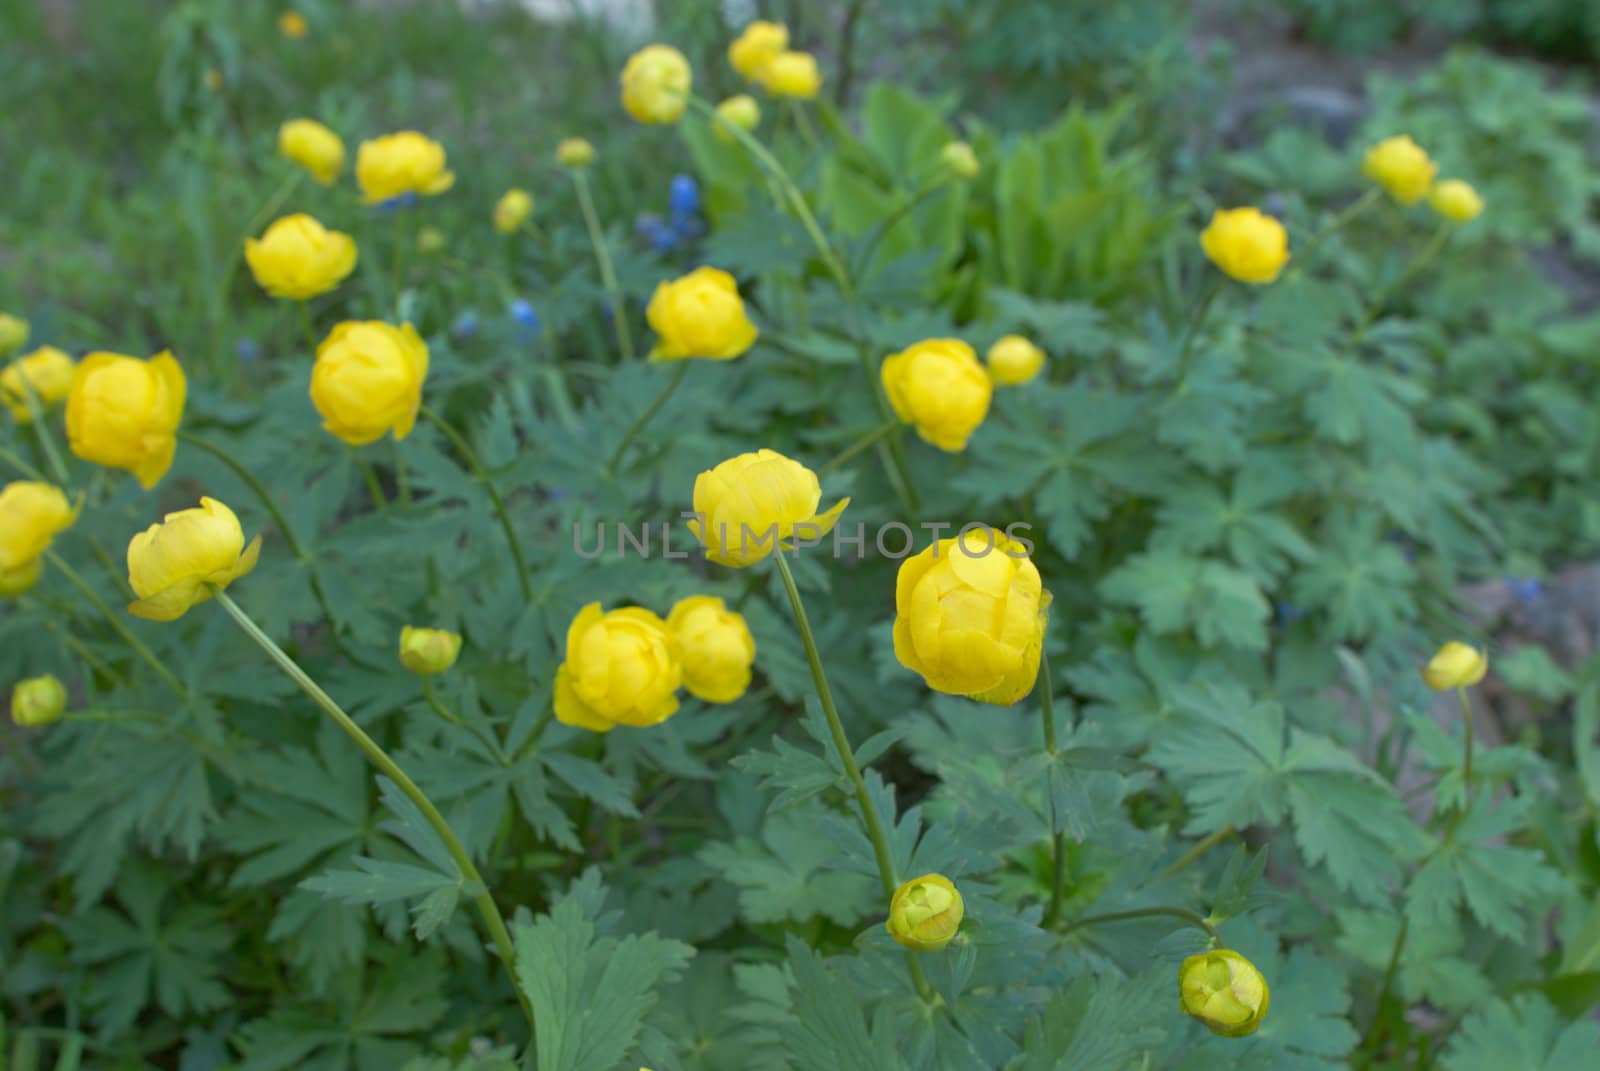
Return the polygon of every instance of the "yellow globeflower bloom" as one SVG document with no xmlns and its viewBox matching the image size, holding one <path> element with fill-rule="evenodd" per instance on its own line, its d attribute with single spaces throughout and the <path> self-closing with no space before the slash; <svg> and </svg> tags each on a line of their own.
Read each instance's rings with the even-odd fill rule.
<svg viewBox="0 0 1600 1071">
<path fill-rule="evenodd" d="M 1210 223 L 1201 233 L 1200 240 L 1204 253 L 1220 270 L 1237 281 L 1260 286 L 1275 281 L 1290 258 L 1287 231 L 1279 221 L 1251 206 L 1228 210 L 1216 210 Z"/>
<path fill-rule="evenodd" d="M 774 57 L 765 65 L 760 77 L 761 83 L 767 91 L 775 96 L 807 100 L 816 98 L 820 92 L 821 78 L 816 59 L 812 54 L 798 51 L 785 51 Z"/>
<path fill-rule="evenodd" d="M 655 360 L 674 360 L 688 358 L 731 360 L 748 351 L 758 336 L 758 330 L 748 318 L 734 278 L 728 273 L 712 267 L 701 267 L 678 279 L 658 284 L 647 307 L 647 320 L 659 337 L 650 357 Z"/>
<path fill-rule="evenodd" d="M 278 139 L 279 153 L 311 174 L 316 181 L 323 185 L 331 185 L 342 172 L 346 151 L 344 143 L 338 135 L 322 123 L 305 117 L 285 121 L 279 128 Z"/>
<path fill-rule="evenodd" d="M 642 123 L 667 124 L 678 122 L 687 107 L 692 81 L 692 70 L 688 61 L 681 51 L 669 45 L 652 44 L 633 54 L 626 63 L 621 77 L 623 106 L 633 118 Z"/>
<path fill-rule="evenodd" d="M 729 125 L 745 131 L 753 131 L 760 123 L 760 107 L 756 100 L 748 94 L 739 94 L 723 100 L 716 108 L 717 115 Z M 713 132 L 718 139 L 724 142 L 734 142 L 734 136 L 721 124 L 713 124 Z"/>
<path fill-rule="evenodd" d="M 1043 368 L 1046 357 L 1042 349 L 1023 336 L 1013 334 L 1002 337 L 987 351 L 986 360 L 989 374 L 995 385 L 1012 386 L 1024 384 L 1035 378 Z"/>
<path fill-rule="evenodd" d="M 14 687 L 11 700 L 11 718 L 16 725 L 29 728 L 40 727 L 53 723 L 61 717 L 65 710 L 67 698 L 66 688 L 55 676 L 48 674 L 19 681 Z"/>
<path fill-rule="evenodd" d="M 416 243 L 417 250 L 421 255 L 430 256 L 440 252 L 446 247 L 446 238 L 444 234 L 439 228 L 431 226 L 425 226 L 418 231 Z"/>
<path fill-rule="evenodd" d="M 30 325 L 26 320 L 9 313 L 0 312 L 0 357 L 22 347 L 28 340 L 30 333 Z"/>
<path fill-rule="evenodd" d="M 99 352 L 87 354 L 77 365 L 66 403 L 66 425 L 70 448 L 75 455 L 90 462 L 131 472 L 146 490 L 154 486 L 170 467 L 176 447 L 176 435 L 186 401 L 186 378 L 180 365 L 167 350 L 147 361 L 114 353 Z"/>
<path fill-rule="evenodd" d="M 462 638 L 459 634 L 441 629 L 419 628 L 407 625 L 401 631 L 399 643 L 399 658 L 403 666 L 410 671 L 419 675 L 434 675 L 444 673 L 455 664 L 462 645 Z"/>
<path fill-rule="evenodd" d="M 329 433 L 354 446 L 373 442 L 392 430 L 397 441 L 411 433 L 421 402 L 421 393 L 430 362 L 427 345 L 409 323 L 397 327 L 378 321 L 347 321 L 336 326 L 318 348 L 310 385 L 310 396 Z"/>
<path fill-rule="evenodd" d="M 1431 206 L 1440 216 L 1458 223 L 1466 223 L 1476 218 L 1483 211 L 1484 202 L 1480 194 L 1467 182 L 1457 179 L 1449 179 L 1438 182 L 1429 190 L 1428 197 Z"/>
<path fill-rule="evenodd" d="M 309 31 L 309 23 L 303 14 L 293 10 L 283 11 L 278 20 L 278 27 L 282 35 L 291 39 L 303 39 Z"/>
<path fill-rule="evenodd" d="M 914 424 L 920 437 L 947 452 L 963 451 L 971 435 L 985 420 L 992 398 L 992 382 L 969 344 L 957 339 L 928 339 L 884 359 L 880 374 L 889 399 L 900 421 Z"/>
<path fill-rule="evenodd" d="M 1442 645 L 1421 672 L 1424 680 L 1430 689 L 1437 691 L 1447 691 L 1475 685 L 1483 679 L 1487 672 L 1488 660 L 1486 653 L 1459 641 L 1450 641 Z"/>
<path fill-rule="evenodd" d="M 677 643 L 682 659 L 685 686 L 690 693 L 707 702 L 728 703 L 737 700 L 749 687 L 756 650 L 754 640 L 742 615 L 727 608 L 721 598 L 710 596 L 692 596 L 679 601 L 666 618 L 667 628 Z"/>
<path fill-rule="evenodd" d="M 416 131 L 404 131 L 362 142 L 358 150 L 356 165 L 357 182 L 367 203 L 378 203 L 407 194 L 430 196 L 445 192 L 453 186 L 456 177 L 447 167 L 446 152 L 440 143 Z"/>
<path fill-rule="evenodd" d="M 23 576 L 50 546 L 55 536 L 72 525 L 82 505 L 72 503 L 61 489 L 44 482 L 18 481 L 7 484 L 0 492 L 0 573 Z"/>
<path fill-rule="evenodd" d="M 788 49 L 789 35 L 787 27 L 780 23 L 762 20 L 756 20 L 747 25 L 739 37 L 730 44 L 728 54 L 729 62 L 741 76 L 752 81 L 759 81 L 767 63 Z"/>
<path fill-rule="evenodd" d="M 504 193 L 495 206 L 493 212 L 493 223 L 496 230 L 502 234 L 512 234 L 522 227 L 534 210 L 534 200 L 531 194 L 520 188 L 512 188 Z"/>
<path fill-rule="evenodd" d="M 348 234 L 327 229 L 311 215 L 300 213 L 278 219 L 269 226 L 260 239 L 247 238 L 245 254 L 247 263 L 257 283 L 273 297 L 296 300 L 306 300 L 334 290 L 355 268 L 358 256 L 356 243 Z"/>
<path fill-rule="evenodd" d="M 1238 1037 L 1254 1033 L 1267 1015 L 1270 1002 L 1269 988 L 1260 971 L 1243 956 L 1227 948 L 1186 957 L 1179 969 L 1180 1002 L 1184 1013 L 1201 1022 L 1216 1035 Z"/>
<path fill-rule="evenodd" d="M 0 374 L 0 402 L 9 408 L 15 421 L 24 424 L 31 422 L 32 415 L 27 396 L 30 390 L 40 407 L 47 407 L 64 399 L 70 389 L 75 369 L 74 362 L 68 354 L 54 347 L 44 346 L 11 362 Z"/>
<path fill-rule="evenodd" d="M 936 873 L 925 875 L 902 884 L 892 896 L 886 927 L 891 936 L 901 945 L 919 952 L 936 952 L 945 948 L 957 934 L 964 915 L 964 902 L 958 890 L 947 877 Z"/>
<path fill-rule="evenodd" d="M 566 643 L 566 659 L 558 669 L 554 695 L 554 716 L 563 723 L 603 734 L 618 725 L 647 727 L 664 721 L 679 709 L 677 691 L 682 682 L 682 668 L 677 647 L 664 621 L 651 611 L 635 607 L 603 612 L 598 602 L 585 605 L 569 627 Z"/>
<path fill-rule="evenodd" d="M 735 456 L 698 475 L 693 492 L 694 518 L 688 525 L 705 547 L 708 559 L 733 568 L 744 568 L 762 560 L 793 539 L 817 539 L 831 531 L 850 499 L 843 499 L 822 515 L 817 512 L 822 495 L 817 474 L 802 464 L 770 449 Z"/>
<path fill-rule="evenodd" d="M 975 152 L 970 144 L 964 141 L 954 141 L 946 144 L 941 151 L 941 161 L 950 172 L 960 179 L 973 179 L 979 174 L 980 164 Z"/>
<path fill-rule="evenodd" d="M 570 137 L 560 140 L 556 150 L 556 157 L 559 164 L 566 167 L 583 167 L 592 164 L 596 155 L 594 147 L 588 140 L 580 137 Z"/>
<path fill-rule="evenodd" d="M 149 620 L 172 621 L 256 567 L 261 538 L 258 534 L 246 547 L 240 522 L 231 509 L 215 499 L 202 498 L 199 507 L 167 514 L 163 521 L 132 537 L 127 552 L 129 583 L 139 599 L 127 606 L 130 613 Z"/>
<path fill-rule="evenodd" d="M 42 558 L 33 558 L 14 569 L 0 567 L 0 598 L 7 598 L 17 596 L 31 588 L 37 581 L 42 571 Z"/>
<path fill-rule="evenodd" d="M 1437 165 L 1421 147 L 1408 135 L 1399 135 L 1385 139 L 1369 149 L 1364 158 L 1363 173 L 1384 188 L 1397 202 L 1407 205 L 1414 204 L 1424 196 L 1432 185 L 1438 169 Z"/>
</svg>

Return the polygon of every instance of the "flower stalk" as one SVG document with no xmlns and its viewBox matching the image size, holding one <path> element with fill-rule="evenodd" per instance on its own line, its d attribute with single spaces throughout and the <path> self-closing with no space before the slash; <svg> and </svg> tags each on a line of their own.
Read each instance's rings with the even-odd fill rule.
<svg viewBox="0 0 1600 1071">
<path fill-rule="evenodd" d="M 608 252 L 586 175 L 581 168 L 566 168 L 574 184 L 589 237 L 608 297 L 619 345 L 625 360 L 632 361 L 635 355 L 622 292 Z"/>
<path fill-rule="evenodd" d="M 422 405 L 419 413 L 437 428 L 451 443 L 471 473 L 485 488 L 506 537 L 516 568 L 517 576 L 524 597 L 529 600 L 535 598 L 527 565 L 503 498 L 465 438 L 428 405 Z"/>
</svg>

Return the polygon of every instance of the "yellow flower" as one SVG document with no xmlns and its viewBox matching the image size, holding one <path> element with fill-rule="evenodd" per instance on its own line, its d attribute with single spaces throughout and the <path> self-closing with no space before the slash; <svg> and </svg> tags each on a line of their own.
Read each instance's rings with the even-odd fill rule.
<svg viewBox="0 0 1600 1071">
<path fill-rule="evenodd" d="M 278 140 L 279 153 L 311 174 L 316 181 L 323 185 L 331 185 L 339 176 L 344 166 L 346 150 L 343 140 L 331 129 L 319 122 L 306 118 L 297 118 L 285 122 L 279 127 Z"/>
<path fill-rule="evenodd" d="M 0 356 L 10 353 L 25 344 L 30 334 L 29 322 L 10 313 L 0 312 Z"/>
<path fill-rule="evenodd" d="M 970 345 L 957 339 L 928 339 L 884 359 L 881 370 L 882 381 L 895 412 L 901 421 L 915 424 L 920 437 L 947 452 L 960 452 L 987 415 L 992 396 L 992 384 Z"/>
<path fill-rule="evenodd" d="M 1267 1015 L 1271 997 L 1267 983 L 1257 968 L 1241 955 L 1227 948 L 1186 957 L 1179 969 L 1180 1003 L 1185 1013 L 1201 1022 L 1216 1035 L 1238 1037 L 1254 1033 Z"/>
<path fill-rule="evenodd" d="M 14 597 L 28 590 L 37 582 L 42 570 L 42 558 L 32 558 L 16 569 L 0 567 L 0 598 Z"/>
<path fill-rule="evenodd" d="M 270 224 L 260 239 L 247 238 L 245 258 L 257 283 L 273 297 L 305 301 L 335 289 L 353 270 L 357 262 L 357 245 L 349 235 L 327 229 L 312 216 L 302 213 L 281 218 Z"/>
<path fill-rule="evenodd" d="M 678 710 L 677 691 L 682 682 L 682 668 L 675 642 L 661 617 L 645 609 L 632 607 L 604 613 L 597 602 L 586 605 L 572 622 L 567 633 L 566 659 L 557 671 L 554 699 L 555 717 L 565 724 L 604 733 L 618 725 L 647 727 L 664 721 Z"/>
<path fill-rule="evenodd" d="M 1424 681 L 1431 690 L 1446 691 L 1476 685 L 1486 676 L 1488 661 L 1486 653 L 1459 641 L 1450 641 L 1443 644 L 1421 671 Z"/>
<path fill-rule="evenodd" d="M 403 666 L 411 672 L 421 675 L 434 675 L 446 672 L 455 664 L 462 644 L 462 637 L 456 633 L 440 629 L 418 628 L 407 625 L 402 628 L 399 643 L 399 658 Z"/>
<path fill-rule="evenodd" d="M 169 470 L 176 447 L 176 434 L 186 402 L 186 379 L 182 368 L 169 351 L 163 351 L 148 361 L 114 353 L 98 352 L 88 354 L 78 363 L 66 402 L 66 426 L 71 452 L 89 462 L 130 471 L 147 491 Z"/>
<path fill-rule="evenodd" d="M 706 549 L 708 559 L 733 568 L 744 568 L 766 558 L 776 548 L 797 537 L 817 539 L 831 531 L 850 499 L 843 499 L 825 513 L 817 514 L 822 492 L 816 474 L 806 466 L 770 449 L 763 449 L 731 458 L 697 476 L 693 494 L 695 518 L 688 525 Z"/>
<path fill-rule="evenodd" d="M 730 44 L 728 54 L 729 62 L 741 76 L 752 81 L 759 81 L 767 63 L 788 49 L 789 35 L 786 25 L 764 20 L 756 20 L 747 25 L 739 37 Z"/>
<path fill-rule="evenodd" d="M 132 537 L 126 552 L 130 586 L 139 598 L 126 607 L 135 616 L 156 621 L 173 621 L 235 580 L 249 573 L 256 566 L 261 538 L 258 534 L 246 547 L 240 522 L 230 508 L 214 499 L 203 497 L 198 507 L 167 514 L 163 521 Z"/>
<path fill-rule="evenodd" d="M 31 423 L 32 415 L 27 396 L 30 390 L 40 407 L 50 406 L 64 399 L 70 389 L 75 369 L 74 362 L 68 354 L 54 347 L 44 346 L 11 362 L 0 374 L 0 403 L 7 405 L 18 424 Z"/>
<path fill-rule="evenodd" d="M 6 485 L 0 492 L 0 572 L 21 575 L 26 567 L 37 561 L 50 546 L 55 535 L 71 526 L 78 515 L 81 504 L 72 503 L 61 489 L 44 482 L 18 481 Z"/>
<path fill-rule="evenodd" d="M 1205 255 L 1222 271 L 1235 280 L 1260 286 L 1275 281 L 1290 258 L 1287 232 L 1279 221 L 1252 206 L 1228 210 L 1216 210 L 1209 225 L 1201 232 L 1200 241 Z"/>
<path fill-rule="evenodd" d="M 1429 203 L 1436 213 L 1454 222 L 1463 223 L 1473 220 L 1482 212 L 1484 205 L 1481 195 L 1467 182 L 1457 179 L 1447 179 L 1434 184 L 1428 194 Z"/>
<path fill-rule="evenodd" d="M 668 614 L 666 624 L 681 653 L 685 686 L 690 693 L 707 702 L 729 704 L 744 694 L 751 681 L 751 668 L 756 652 L 754 640 L 742 615 L 727 609 L 721 598 L 710 596 L 692 596 L 679 601 Z"/>
<path fill-rule="evenodd" d="M 520 188 L 512 188 L 504 193 L 495 205 L 493 213 L 493 223 L 496 230 L 503 234 L 512 234 L 522 227 L 534 210 L 534 200 L 531 194 Z"/>
<path fill-rule="evenodd" d="M 1409 205 L 1418 202 L 1431 187 L 1438 168 L 1425 151 L 1407 135 L 1399 135 L 1385 139 L 1369 149 L 1364 157 L 1363 174 L 1377 182 L 1399 203 Z"/>
<path fill-rule="evenodd" d="M 760 108 L 756 100 L 748 94 L 739 94 L 723 100 L 716 108 L 716 113 L 725 123 L 745 131 L 752 131 L 760 124 Z M 720 123 L 713 124 L 713 132 L 718 139 L 726 143 L 734 141 L 734 135 Z"/>
<path fill-rule="evenodd" d="M 204 84 L 209 92 L 218 92 L 223 88 L 225 83 L 224 77 L 220 69 L 213 67 L 207 69 L 204 75 Z"/>
<path fill-rule="evenodd" d="M 398 327 L 377 321 L 347 321 L 336 326 L 318 348 L 309 394 L 329 433 L 353 446 L 371 443 L 392 430 L 397 441 L 411 433 L 420 406 L 422 389 L 429 365 L 428 347 L 409 322 Z"/>
<path fill-rule="evenodd" d="M 633 54 L 627 62 L 621 77 L 623 106 L 633 118 L 642 123 L 668 124 L 677 122 L 687 107 L 692 81 L 692 70 L 686 57 L 673 46 L 652 44 Z"/>
<path fill-rule="evenodd" d="M 939 874 L 928 874 L 904 883 L 893 894 L 886 926 L 889 933 L 899 944 L 919 952 L 936 952 L 945 948 L 956 935 L 964 915 L 964 903 L 959 892 L 949 879 Z"/>
<path fill-rule="evenodd" d="M 760 80 L 765 89 L 775 96 L 807 100 L 815 98 L 820 92 L 821 78 L 815 57 L 809 53 L 797 51 L 785 51 L 774 57 L 766 64 L 761 73 Z"/>
<path fill-rule="evenodd" d="M 980 170 L 980 163 L 971 145 L 964 141 L 953 141 L 946 144 L 941 151 L 941 159 L 945 167 L 958 178 L 971 179 L 976 177 Z"/>
<path fill-rule="evenodd" d="M 986 360 L 990 377 L 996 385 L 1009 386 L 1025 384 L 1035 378 L 1043 368 L 1045 361 L 1045 354 L 1039 347 L 1023 336 L 1013 334 L 1002 337 L 987 351 Z"/>
<path fill-rule="evenodd" d="M 42 727 L 59 719 L 65 711 L 67 696 L 66 689 L 55 676 L 47 674 L 39 677 L 24 679 L 15 685 L 11 699 L 11 716 L 14 723 L 21 727 Z"/>
<path fill-rule="evenodd" d="M 1051 598 L 1024 547 L 994 529 L 972 529 L 962 536 L 941 540 L 903 562 L 898 570 L 893 638 L 896 656 L 903 665 L 921 675 L 934 690 L 1000 706 L 1010 706 L 1031 692 L 1036 681 Z"/>
<path fill-rule="evenodd" d="M 418 195 L 436 195 L 453 187 L 455 175 L 447 169 L 446 152 L 440 143 L 417 132 L 404 131 L 362 142 L 358 150 L 356 165 L 357 182 L 367 203 L 381 202 L 410 193 Z"/>
<path fill-rule="evenodd" d="M 291 39 L 301 39 L 307 35 L 309 28 L 307 20 L 301 13 L 289 9 L 280 15 L 278 21 L 278 27 L 282 35 Z"/>
<path fill-rule="evenodd" d="M 416 243 L 418 252 L 423 255 L 432 255 L 438 253 L 446 247 L 446 238 L 444 234 L 439 228 L 431 226 L 425 226 L 418 231 Z"/>
<path fill-rule="evenodd" d="M 655 360 L 674 360 L 688 358 L 727 360 L 739 357 L 753 345 L 759 331 L 748 318 L 734 278 L 728 273 L 712 267 L 701 267 L 673 281 L 658 283 L 647 308 L 647 320 L 659 337 L 650 357 Z"/>
<path fill-rule="evenodd" d="M 556 157 L 559 164 L 566 167 L 583 167 L 592 164 L 595 158 L 595 147 L 586 139 L 579 137 L 570 137 L 560 140 L 556 150 Z"/>
</svg>

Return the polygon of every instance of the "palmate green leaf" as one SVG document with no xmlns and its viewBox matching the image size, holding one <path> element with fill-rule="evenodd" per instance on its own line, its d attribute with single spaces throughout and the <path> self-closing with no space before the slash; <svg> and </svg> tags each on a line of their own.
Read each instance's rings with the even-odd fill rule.
<svg viewBox="0 0 1600 1071">
<path fill-rule="evenodd" d="M 1539 994 L 1522 994 L 1508 1000 L 1501 1000 L 1465 1020 L 1443 1055 L 1441 1065 L 1445 1071 L 1504 1071 L 1513 1067 L 1521 1071 L 1588 1071 L 1593 1065 L 1595 1053 L 1600 1050 L 1600 1026 L 1590 1020 L 1561 1024 L 1553 1007 Z"/>
<path fill-rule="evenodd" d="M 1162 1024 L 1173 1022 L 1171 1009 L 1176 1002 L 1175 968 L 1161 965 L 1133 977 L 1101 979 L 1085 974 L 1055 996 L 1038 1017 L 1029 1022 L 1024 1038 L 1025 1055 L 1012 1071 L 1057 1071 L 1062 1068 L 1094 1068 L 1106 1071 L 1127 1071 L 1160 1045 L 1168 1033 Z"/>
<path fill-rule="evenodd" d="M 1394 983 L 1399 996 L 1409 1002 L 1425 1000 L 1454 1011 L 1464 1011 L 1477 1007 L 1493 996 L 1493 986 L 1477 964 L 1469 960 L 1464 938 L 1458 926 L 1448 924 L 1408 928 Z M 1369 969 L 1372 978 L 1380 979 L 1387 970 L 1403 916 L 1389 909 L 1370 911 L 1350 909 L 1337 912 L 1341 934 L 1337 942 L 1340 950 Z"/>
<path fill-rule="evenodd" d="M 1156 437 L 1211 473 L 1240 464 L 1245 459 L 1248 417 L 1268 396 L 1267 392 L 1239 378 L 1236 355 L 1215 348 L 1204 351 L 1177 390 L 1161 400 L 1153 419 Z"/>
<path fill-rule="evenodd" d="M 1207 648 L 1222 645 L 1262 651 L 1267 646 L 1267 624 L 1272 608 L 1255 580 L 1244 572 L 1215 561 L 1192 557 L 1173 551 L 1154 551 L 1134 556 L 1100 582 L 1099 591 L 1108 601 L 1137 607 L 1148 628 L 1160 635 L 1190 629 Z"/>
<path fill-rule="evenodd" d="M 1319 554 L 1296 574 L 1293 584 L 1294 600 L 1304 610 L 1322 609 L 1328 614 L 1329 628 L 1336 639 L 1360 639 L 1391 633 L 1416 615 L 1416 604 L 1410 592 L 1415 580 L 1414 570 L 1398 547 L 1383 539 L 1380 530 L 1381 520 L 1375 513 L 1356 516 L 1341 510 L 1332 513 L 1317 540 Z"/>
<path fill-rule="evenodd" d="M 906 1071 L 906 1066 L 889 1033 L 869 1030 L 863 1014 L 863 998 L 844 972 L 836 970 L 796 937 L 789 934 L 786 945 L 790 973 L 788 1004 L 793 1016 L 779 1022 L 777 1030 L 796 1069 L 829 1067 L 838 1071 Z"/>
<path fill-rule="evenodd" d="M 479 1053 L 473 1052 L 458 1060 L 442 1057 L 420 1057 L 407 1061 L 399 1071 L 518 1071 L 513 1047 L 506 1046 Z"/>
<path fill-rule="evenodd" d="M 828 867 L 837 851 L 829 841 L 816 835 L 816 822 L 824 811 L 815 804 L 768 814 L 758 838 L 741 837 L 732 842 L 708 844 L 698 856 L 739 889 L 740 914 L 752 923 L 805 922 L 820 915 L 842 926 L 851 926 L 880 906 L 881 891 L 873 878 Z"/>
<path fill-rule="evenodd" d="M 1273 508 L 1293 493 L 1305 489 L 1303 481 L 1278 478 L 1288 464 L 1279 465 L 1253 454 L 1249 465 L 1238 473 L 1228 494 L 1217 487 L 1196 481 L 1166 494 L 1157 512 L 1157 525 L 1149 543 L 1154 550 L 1174 550 L 1191 555 L 1225 549 L 1232 561 L 1263 586 L 1276 582 L 1291 563 L 1302 563 L 1314 558 L 1315 550 L 1291 521 Z"/>
</svg>

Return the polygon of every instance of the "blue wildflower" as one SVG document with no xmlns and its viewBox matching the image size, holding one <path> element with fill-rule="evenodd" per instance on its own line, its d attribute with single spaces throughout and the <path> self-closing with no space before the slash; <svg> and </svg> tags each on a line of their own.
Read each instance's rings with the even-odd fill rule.
<svg viewBox="0 0 1600 1071">
<path fill-rule="evenodd" d="M 1518 602 L 1525 606 L 1530 604 L 1539 599 L 1543 592 L 1542 582 L 1537 577 L 1508 577 L 1507 585 Z"/>
<path fill-rule="evenodd" d="M 246 361 L 252 361 L 258 358 L 260 353 L 259 347 L 254 340 L 247 338 L 239 338 L 236 343 L 236 354 L 239 359 Z"/>
<path fill-rule="evenodd" d="M 459 315 L 452 328 L 453 335 L 461 339 L 469 338 L 476 334 L 479 326 L 479 318 L 474 310 L 466 310 Z"/>
<path fill-rule="evenodd" d="M 644 214 L 637 217 L 635 223 L 636 233 L 647 242 L 658 252 L 664 254 L 672 251 L 677 245 L 681 236 L 678 227 L 668 226 L 662 218 L 653 214 Z"/>
<path fill-rule="evenodd" d="M 677 174 L 671 181 L 669 195 L 669 207 L 675 223 L 682 223 L 699 214 L 701 202 L 699 187 L 694 178 L 684 174 Z"/>
<path fill-rule="evenodd" d="M 539 317 L 533 307 L 528 301 L 519 298 L 513 301 L 509 308 L 510 317 L 530 333 L 537 332 L 540 325 Z"/>
<path fill-rule="evenodd" d="M 404 208 L 408 209 L 414 207 L 418 202 L 419 198 L 415 191 L 407 191 L 397 196 L 386 199 L 378 203 L 379 210 L 389 212 Z"/>
</svg>

